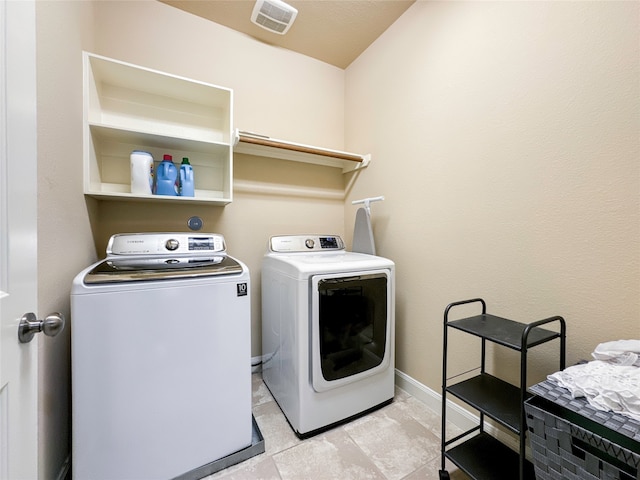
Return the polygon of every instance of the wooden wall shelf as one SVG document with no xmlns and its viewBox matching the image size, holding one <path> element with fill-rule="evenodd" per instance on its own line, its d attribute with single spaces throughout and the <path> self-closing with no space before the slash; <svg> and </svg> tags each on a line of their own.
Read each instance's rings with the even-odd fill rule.
<svg viewBox="0 0 640 480">
<path fill-rule="evenodd" d="M 234 152 L 301 162 L 310 163 L 344 169 L 343 173 L 349 172 L 367 167 L 371 159 L 369 154 L 365 155 L 335 150 L 312 146 L 281 140 L 258 134 L 236 130 Z"/>
</svg>

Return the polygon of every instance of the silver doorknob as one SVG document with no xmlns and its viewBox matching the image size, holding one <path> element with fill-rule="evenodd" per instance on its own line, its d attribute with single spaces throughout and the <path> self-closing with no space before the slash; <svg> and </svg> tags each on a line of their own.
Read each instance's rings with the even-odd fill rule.
<svg viewBox="0 0 640 480">
<path fill-rule="evenodd" d="M 50 314 L 43 320 L 38 320 L 35 314 L 31 312 L 24 314 L 19 323 L 18 336 L 20 343 L 27 343 L 31 341 L 36 333 L 42 332 L 48 336 L 55 336 L 64 329 L 65 322 L 64 314 L 57 312 Z"/>
</svg>

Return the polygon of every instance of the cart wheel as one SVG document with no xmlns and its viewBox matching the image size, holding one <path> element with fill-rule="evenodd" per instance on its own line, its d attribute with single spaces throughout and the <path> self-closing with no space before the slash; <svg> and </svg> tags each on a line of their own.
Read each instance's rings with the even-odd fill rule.
<svg viewBox="0 0 640 480">
<path fill-rule="evenodd" d="M 445 470 L 440 470 L 439 473 L 439 479 L 442 480 L 450 480 L 450 478 L 449 473 Z"/>
</svg>

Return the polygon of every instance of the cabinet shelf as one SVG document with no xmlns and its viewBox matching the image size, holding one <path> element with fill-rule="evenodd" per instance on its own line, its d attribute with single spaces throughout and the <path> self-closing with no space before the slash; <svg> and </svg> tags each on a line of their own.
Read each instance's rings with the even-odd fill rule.
<svg viewBox="0 0 640 480">
<path fill-rule="evenodd" d="M 228 203 L 222 196 L 224 192 L 216 192 L 209 190 L 195 190 L 195 197 L 180 197 L 157 195 L 131 194 L 128 187 L 121 184 L 117 184 L 101 183 L 101 191 L 94 190 L 90 195 L 95 198 L 111 201 L 153 202 L 163 202 L 174 203 L 183 202 L 186 204 L 200 204 L 223 203 Z"/>
<path fill-rule="evenodd" d="M 229 144 L 213 141 L 175 136 L 162 135 L 154 132 L 136 131 L 100 124 L 94 124 L 90 123 L 89 128 L 92 134 L 97 137 L 106 140 L 116 141 L 127 144 L 139 144 L 147 146 L 151 148 L 170 149 L 202 153 L 207 155 L 214 151 L 220 154 L 225 154 L 229 149 Z"/>
<path fill-rule="evenodd" d="M 294 161 L 334 167 L 343 169 L 343 174 L 369 166 L 371 156 L 311 146 L 273 138 L 267 136 L 236 130 L 234 152 Z"/>
<path fill-rule="evenodd" d="M 84 194 L 105 200 L 119 200 L 197 203 L 226 205 L 232 201 L 232 90 L 225 88 L 173 75 L 84 52 Z M 177 164 L 186 156 L 194 169 L 195 197 L 163 196 L 132 194 L 130 190 L 130 154 L 134 149 L 151 152 L 156 167 L 165 154 L 172 155 Z"/>
<path fill-rule="evenodd" d="M 526 480 L 535 478 L 532 464 L 525 459 L 526 435 L 526 425 L 524 403 L 531 396 L 527 391 L 527 349 L 560 338 L 560 370 L 564 369 L 566 330 L 564 318 L 557 316 L 526 324 L 487 314 L 485 301 L 480 298 L 451 303 L 445 310 L 443 340 L 443 368 L 441 462 L 440 479 L 448 479 L 449 475 L 445 468 L 445 458 L 449 459 L 474 479 L 492 480 L 499 478 Z M 482 342 L 479 375 L 448 386 L 448 331 L 449 327 L 480 338 Z M 486 341 L 520 352 L 520 385 L 516 386 L 489 374 L 485 370 Z M 479 425 L 450 440 L 446 439 L 446 410 L 447 394 L 451 394 L 480 412 Z M 492 419 L 519 437 L 519 451 L 515 452 L 485 432 L 485 417 Z M 450 311 L 456 306 L 477 303 L 482 304 L 482 314 L 457 320 L 449 320 Z M 558 332 L 545 329 L 540 326 L 558 323 Z"/>
</svg>

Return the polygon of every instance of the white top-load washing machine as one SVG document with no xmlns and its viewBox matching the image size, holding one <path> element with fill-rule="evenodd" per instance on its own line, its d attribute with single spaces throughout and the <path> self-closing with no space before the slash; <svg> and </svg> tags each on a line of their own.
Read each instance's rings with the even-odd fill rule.
<svg viewBox="0 0 640 480">
<path fill-rule="evenodd" d="M 263 379 L 297 435 L 301 437 L 309 436 L 391 402 L 394 395 L 395 266 L 391 260 L 376 256 L 346 251 L 342 239 L 334 235 L 294 235 L 272 237 L 262 263 L 262 323 Z"/>
<path fill-rule="evenodd" d="M 243 263 L 227 255 L 223 236 L 215 234 L 159 233 L 115 235 L 109 240 L 106 258 L 79 273 L 73 283 L 71 295 L 72 359 L 72 472 L 74 479 L 167 479 L 179 476 L 250 446 L 252 441 L 249 271 Z"/>
</svg>

